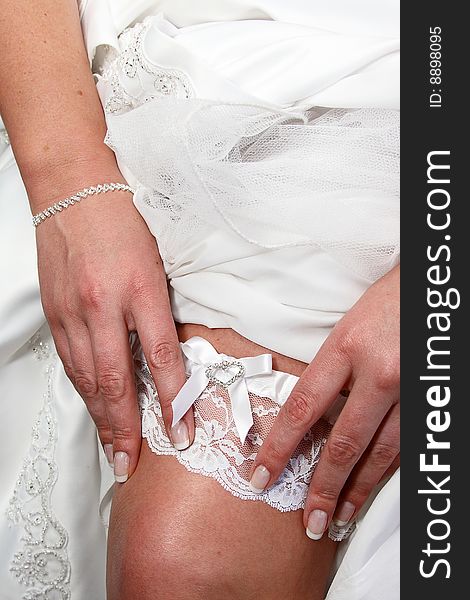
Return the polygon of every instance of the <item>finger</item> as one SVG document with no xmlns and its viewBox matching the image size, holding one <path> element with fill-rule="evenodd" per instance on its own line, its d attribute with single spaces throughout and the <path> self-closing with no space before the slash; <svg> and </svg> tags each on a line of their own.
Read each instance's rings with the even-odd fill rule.
<svg viewBox="0 0 470 600">
<path fill-rule="evenodd" d="M 180 450 L 187 448 L 192 442 L 194 438 L 194 420 L 192 407 L 180 421 L 171 427 L 173 413 L 171 403 L 185 382 L 186 378 L 183 360 L 179 342 L 171 311 L 165 283 L 165 295 L 146 302 L 145 295 L 141 294 L 134 304 L 132 312 L 138 334 L 142 345 L 142 349 L 153 378 L 157 391 L 162 410 L 162 415 L 168 435 L 174 446 Z"/>
<path fill-rule="evenodd" d="M 59 357 L 62 363 L 67 376 L 72 381 L 72 365 L 70 349 L 67 337 L 65 330 L 62 326 L 57 326 L 53 330 L 51 326 L 51 332 L 53 337 L 56 350 Z"/>
<path fill-rule="evenodd" d="M 109 313 L 100 317 L 99 324 L 90 325 L 91 342 L 98 390 L 104 406 L 112 434 L 115 480 L 120 483 L 124 483 L 135 470 L 140 453 L 141 441 L 141 422 L 134 377 L 133 362 L 130 349 L 128 329 L 122 315 L 117 312 L 115 314 Z"/>
<path fill-rule="evenodd" d="M 103 403 L 101 399 L 96 402 L 94 398 L 85 400 L 80 392 L 74 382 L 74 372 L 70 348 L 66 332 L 62 325 L 54 329 L 53 333 L 55 345 L 67 376 L 84 400 L 91 417 L 94 420 L 104 453 L 111 468 L 113 465 L 112 438 L 111 431 Z M 82 357 L 82 353 L 77 352 L 77 357 Z M 79 369 L 83 370 L 83 366 L 79 365 Z M 74 340 L 76 336 L 71 336 Z M 85 334 L 88 335 L 87 329 Z"/>
<path fill-rule="evenodd" d="M 399 454 L 399 430 L 400 406 L 396 403 L 383 420 L 370 444 L 353 470 L 342 490 L 338 504 L 333 518 L 336 524 L 341 527 L 346 525 L 357 513 L 362 507 L 375 487 L 395 463 L 395 471 Z"/>
<path fill-rule="evenodd" d="M 400 453 L 399 453 L 387 470 L 385 472 L 381 478 L 379 483 L 392 476 L 400 467 Z"/>
<path fill-rule="evenodd" d="M 305 434 L 312 426 L 325 412 L 335 399 L 350 377 L 351 369 L 348 362 L 327 340 L 314 359 L 306 369 L 295 386 L 291 394 L 280 410 L 271 430 L 258 453 L 253 466 L 250 484 L 254 491 L 261 491 L 276 481 Z"/>
<path fill-rule="evenodd" d="M 66 331 L 67 342 L 70 354 L 70 362 L 68 366 L 64 364 L 66 372 L 73 385 L 84 401 L 91 416 L 97 428 L 98 434 L 109 462 L 112 459 L 111 447 L 112 443 L 112 433 L 103 401 L 99 393 L 95 371 L 93 354 L 89 331 L 85 323 L 77 319 Z"/>
<path fill-rule="evenodd" d="M 394 400 L 392 392 L 388 398 L 383 395 L 377 402 L 377 391 L 368 384 L 364 384 L 364 379 L 359 379 L 355 383 L 344 407 L 329 436 L 313 475 L 308 494 L 304 514 L 304 520 L 309 537 L 316 540 L 321 537 L 333 514 L 336 506 L 338 497 L 350 473 L 366 449 L 387 413 L 390 409 Z"/>
</svg>

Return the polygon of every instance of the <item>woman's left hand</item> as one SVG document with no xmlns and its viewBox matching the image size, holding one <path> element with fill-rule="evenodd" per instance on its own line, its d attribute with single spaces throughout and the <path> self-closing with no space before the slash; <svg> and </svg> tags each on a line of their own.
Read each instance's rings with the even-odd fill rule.
<svg viewBox="0 0 470 600">
<path fill-rule="evenodd" d="M 265 489 L 276 481 L 304 435 L 329 408 L 343 389 L 350 391 L 344 407 L 330 434 L 312 478 L 304 512 L 304 522 L 309 538 L 320 539 L 333 518 L 338 525 L 343 526 L 355 516 L 376 485 L 384 476 L 397 468 L 399 459 L 399 282 L 400 272 L 398 266 L 372 285 L 337 324 L 313 360 L 304 372 L 280 412 L 271 431 L 258 453 L 252 473 L 251 485 L 258 490 Z"/>
</svg>

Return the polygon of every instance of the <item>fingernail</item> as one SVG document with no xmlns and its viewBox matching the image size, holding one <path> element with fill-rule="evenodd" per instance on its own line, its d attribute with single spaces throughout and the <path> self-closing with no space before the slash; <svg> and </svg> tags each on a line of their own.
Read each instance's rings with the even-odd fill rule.
<svg viewBox="0 0 470 600">
<path fill-rule="evenodd" d="M 112 467 L 114 466 L 113 448 L 113 444 L 104 444 L 104 450 L 109 466 Z"/>
<path fill-rule="evenodd" d="M 188 427 L 183 419 L 181 419 L 171 428 L 171 434 L 172 442 L 175 448 L 179 450 L 183 450 L 189 447 L 190 444 Z"/>
<path fill-rule="evenodd" d="M 336 512 L 334 516 L 334 520 L 335 524 L 341 527 L 347 524 L 350 520 L 355 511 L 355 506 L 350 502 L 346 501 L 341 503 Z"/>
<path fill-rule="evenodd" d="M 129 460 L 129 456 L 124 452 L 116 452 L 114 455 L 114 471 L 115 481 L 119 483 L 123 483 L 128 480 Z"/>
<path fill-rule="evenodd" d="M 328 517 L 326 512 L 321 510 L 316 509 L 311 512 L 309 516 L 307 525 L 306 534 L 309 538 L 313 540 L 320 540 L 326 528 Z"/>
<path fill-rule="evenodd" d="M 262 493 L 267 485 L 270 479 L 270 473 L 267 468 L 263 465 L 259 465 L 255 470 L 253 474 L 249 483 L 251 490 L 256 493 Z"/>
</svg>

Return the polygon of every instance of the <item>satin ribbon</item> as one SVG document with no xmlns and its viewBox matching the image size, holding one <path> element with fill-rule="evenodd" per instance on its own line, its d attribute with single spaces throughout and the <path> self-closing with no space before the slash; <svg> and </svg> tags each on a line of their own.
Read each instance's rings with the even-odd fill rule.
<svg viewBox="0 0 470 600">
<path fill-rule="evenodd" d="M 206 387 L 210 381 L 216 381 L 227 389 L 230 398 L 235 426 L 242 444 L 244 443 L 247 435 L 253 423 L 252 411 L 247 388 L 246 379 L 258 375 L 272 374 L 272 354 L 264 354 L 254 357 L 247 357 L 238 359 L 218 353 L 207 340 L 199 337 L 193 337 L 182 345 L 182 350 L 187 359 L 193 363 L 190 376 L 172 402 L 173 416 L 172 427 L 178 422 L 194 403 Z M 226 384 L 231 379 L 235 380 L 227 386 Z M 219 366 L 224 362 L 229 364 L 225 366 Z"/>
</svg>

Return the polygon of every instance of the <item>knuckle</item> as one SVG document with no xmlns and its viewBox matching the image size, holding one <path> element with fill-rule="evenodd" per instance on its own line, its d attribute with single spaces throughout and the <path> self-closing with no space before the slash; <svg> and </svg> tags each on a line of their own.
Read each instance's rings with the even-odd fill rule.
<svg viewBox="0 0 470 600">
<path fill-rule="evenodd" d="M 97 430 L 99 439 L 100 439 L 103 444 L 108 444 L 108 443 L 112 444 L 113 440 L 113 437 L 110 429 L 99 427 L 97 424 Z"/>
<path fill-rule="evenodd" d="M 268 467 L 276 467 L 274 468 L 279 469 L 281 465 L 285 463 L 287 459 L 286 454 L 282 447 L 279 443 L 275 441 L 271 441 L 268 446 L 267 444 L 263 449 L 265 453 L 265 458 L 261 461 Z M 268 470 L 273 470 L 272 468 Z"/>
<path fill-rule="evenodd" d="M 335 435 L 331 436 L 326 445 L 329 462 L 336 466 L 340 467 L 341 466 L 354 464 L 361 455 L 361 450 L 359 444 L 354 439 L 347 436 L 335 434 Z"/>
<path fill-rule="evenodd" d="M 78 294 L 80 303 L 85 309 L 93 311 L 100 311 L 103 307 L 105 303 L 105 292 L 101 285 L 94 282 L 87 281 L 87 282 L 82 283 Z"/>
<path fill-rule="evenodd" d="M 127 384 L 126 379 L 122 373 L 113 370 L 111 371 L 103 371 L 98 374 L 98 387 L 102 395 L 110 399 L 118 399 L 123 397 L 127 390 Z"/>
<path fill-rule="evenodd" d="M 136 430 L 132 427 L 128 425 L 124 424 L 119 424 L 119 426 L 115 425 L 116 424 L 111 424 L 112 432 L 113 442 L 119 446 L 119 442 L 127 441 L 134 438 L 136 435 Z"/>
<path fill-rule="evenodd" d="M 398 453 L 398 448 L 390 444 L 378 442 L 375 446 L 371 452 L 369 460 L 371 461 L 373 466 L 382 469 L 386 469 L 394 460 Z"/>
<path fill-rule="evenodd" d="M 63 322 L 75 322 L 77 319 L 79 313 L 77 303 L 77 297 L 70 294 L 64 294 L 64 296 L 57 302 L 57 306 L 60 307 L 60 317 Z"/>
<path fill-rule="evenodd" d="M 93 414 L 92 417 L 100 436 L 103 436 L 107 438 L 112 438 L 112 431 L 109 422 L 107 418 L 104 414 L 99 413 L 97 414 Z"/>
<path fill-rule="evenodd" d="M 150 351 L 149 361 L 152 368 L 156 370 L 166 370 L 173 367 L 177 364 L 180 355 L 179 350 L 174 344 L 166 341 L 161 341 L 153 345 Z"/>
<path fill-rule="evenodd" d="M 303 424 L 309 424 L 313 415 L 313 408 L 315 404 L 314 398 L 304 389 L 300 389 L 293 392 L 291 396 L 284 406 L 284 414 L 287 421 L 293 428 Z"/>
<path fill-rule="evenodd" d="M 381 390 L 386 391 L 390 391 L 396 388 L 399 383 L 400 377 L 400 360 L 393 358 L 382 362 L 378 369 L 376 380 L 377 387 Z"/>
<path fill-rule="evenodd" d="M 324 488 L 322 489 L 316 489 L 314 492 L 314 496 L 320 500 L 321 504 L 328 504 L 335 503 L 337 499 L 338 495 L 338 490 Z"/>
<path fill-rule="evenodd" d="M 91 372 L 80 370 L 71 373 L 71 378 L 75 386 L 78 390 L 81 395 L 85 397 L 92 397 L 97 395 L 98 389 L 97 383 L 95 378 Z"/>
<path fill-rule="evenodd" d="M 150 284 L 146 275 L 137 273 L 135 277 L 131 280 L 130 285 L 130 291 L 133 298 L 142 298 L 146 299 L 152 297 L 155 292 L 155 288 Z"/>
<path fill-rule="evenodd" d="M 344 356 L 349 356 L 353 355 L 356 351 L 357 347 L 357 337 L 354 332 L 344 328 L 345 327 L 339 327 L 335 332 L 336 344 L 336 348 L 339 353 Z"/>
<path fill-rule="evenodd" d="M 348 495 L 354 505 L 358 508 L 366 501 L 370 494 L 372 490 L 373 486 L 366 482 L 359 482 L 358 480 L 350 490 Z"/>
<path fill-rule="evenodd" d="M 112 430 L 107 419 L 100 416 L 92 415 L 93 420 L 97 429 L 99 437 L 103 441 L 112 441 L 113 437 Z"/>
</svg>

